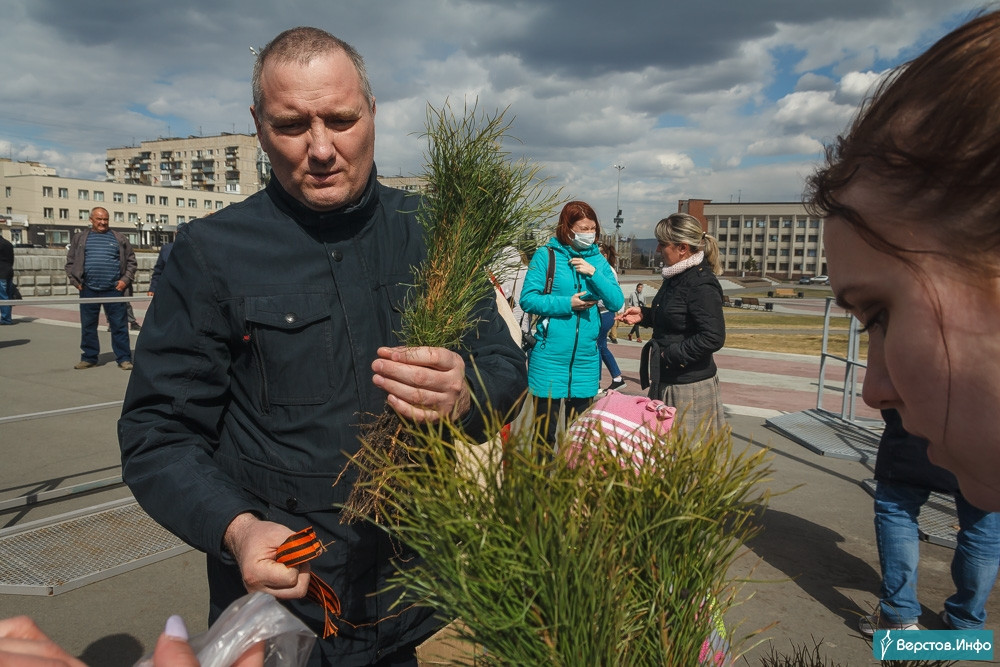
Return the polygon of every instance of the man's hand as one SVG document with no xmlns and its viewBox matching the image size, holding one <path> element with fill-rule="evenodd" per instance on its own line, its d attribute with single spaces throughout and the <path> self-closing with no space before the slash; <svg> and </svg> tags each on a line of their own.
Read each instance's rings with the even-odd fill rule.
<svg viewBox="0 0 1000 667">
<path fill-rule="evenodd" d="M 0 620 L 0 667 L 87 667 L 84 663 L 67 653 L 44 634 L 27 615 Z"/>
<path fill-rule="evenodd" d="M 471 396 L 466 382 L 464 361 L 460 355 L 444 348 L 428 347 L 382 347 L 378 349 L 378 358 L 372 363 L 373 379 L 374 384 L 387 392 L 389 405 L 401 416 L 414 422 L 433 422 L 446 416 L 456 421 L 462 418 L 471 409 Z"/>
<path fill-rule="evenodd" d="M 118 280 L 115 289 L 120 292 L 124 292 L 127 286 L 127 283 L 123 280 Z"/>
<path fill-rule="evenodd" d="M 636 306 L 630 306 L 621 313 L 614 318 L 618 321 L 624 322 L 628 324 L 635 324 L 641 322 L 642 318 L 642 312 L 640 307 Z"/>
<path fill-rule="evenodd" d="M 280 599 L 297 599 L 306 596 L 310 575 L 310 569 L 307 563 L 291 568 L 274 560 L 278 548 L 294 531 L 280 524 L 262 520 L 251 514 L 245 513 L 236 517 L 227 528 L 224 539 L 225 546 L 238 563 L 246 590 L 250 592 L 264 591 Z"/>
</svg>

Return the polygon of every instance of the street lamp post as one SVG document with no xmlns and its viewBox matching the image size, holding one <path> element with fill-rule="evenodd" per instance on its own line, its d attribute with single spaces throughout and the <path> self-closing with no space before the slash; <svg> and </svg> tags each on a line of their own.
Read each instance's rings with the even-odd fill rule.
<svg viewBox="0 0 1000 667">
<path fill-rule="evenodd" d="M 622 212 L 620 205 L 620 189 L 621 171 L 625 169 L 625 165 L 619 164 L 612 165 L 617 171 L 617 186 L 616 209 L 617 213 L 614 219 L 615 227 L 615 249 L 617 265 L 616 270 L 620 272 L 622 262 L 620 256 L 620 229 L 623 223 Z"/>
<path fill-rule="evenodd" d="M 141 220 L 137 221 L 138 239 L 138 246 L 141 248 L 145 247 L 143 243 L 143 224 Z"/>
</svg>

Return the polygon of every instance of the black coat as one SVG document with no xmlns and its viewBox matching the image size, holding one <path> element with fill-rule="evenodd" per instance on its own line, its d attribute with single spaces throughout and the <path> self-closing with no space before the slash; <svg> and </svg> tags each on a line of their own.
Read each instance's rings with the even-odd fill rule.
<svg viewBox="0 0 1000 667">
<path fill-rule="evenodd" d="M 876 479 L 908 484 L 945 493 L 956 493 L 959 489 L 957 480 L 951 472 L 930 462 L 927 455 L 928 441 L 905 432 L 900 416 L 896 410 L 882 410 L 882 416 L 886 423 L 878 449 L 874 474 Z"/>
<path fill-rule="evenodd" d="M 208 554 L 211 619 L 243 592 L 238 569 L 223 548 L 224 531 L 235 516 L 249 511 L 295 530 L 312 524 L 328 550 L 309 565 L 339 594 L 343 608 L 340 637 L 318 642 L 327 658 L 315 664 L 363 665 L 416 640 L 437 626 L 428 609 L 389 609 L 396 595 L 378 594 L 393 569 L 392 558 L 411 555 L 388 542 L 382 531 L 364 523 L 342 526 L 334 505 L 345 502 L 356 478 L 355 466 L 335 484 L 350 455 L 358 451 L 358 425 L 364 416 L 384 410 L 386 394 L 372 383 L 371 365 L 379 346 L 398 346 L 402 305 L 425 251 L 422 228 L 415 219 L 416 197 L 378 184 L 373 170 L 362 202 L 347 211 L 315 213 L 291 198 L 273 177 L 266 189 L 205 219 L 187 224 L 177 237 L 136 346 L 135 361 L 119 425 L 124 478 L 146 512 L 174 533 Z M 525 359 L 496 309 L 492 290 L 474 317 L 482 318 L 466 339 L 467 379 L 477 405 L 489 403 L 505 413 L 526 389 Z M 323 629 L 318 605 L 307 600 L 287 604 L 316 631 Z M 470 438 L 484 439 L 482 420 L 473 409 L 465 425 Z"/>
<path fill-rule="evenodd" d="M 725 341 L 725 326 L 722 302 L 722 289 L 709 263 L 705 261 L 663 281 L 650 306 L 642 308 L 642 326 L 653 328 L 650 350 L 659 350 L 659 384 L 687 384 L 709 379 L 718 373 L 712 354 L 721 349 Z M 655 370 L 650 368 L 650 376 L 655 377 Z M 649 363 L 656 363 L 654 358 Z"/>
</svg>

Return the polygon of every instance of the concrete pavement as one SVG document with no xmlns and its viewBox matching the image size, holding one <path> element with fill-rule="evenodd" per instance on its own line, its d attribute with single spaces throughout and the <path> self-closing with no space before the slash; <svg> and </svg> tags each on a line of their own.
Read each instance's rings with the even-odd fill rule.
<svg viewBox="0 0 1000 667">
<path fill-rule="evenodd" d="M 761 518 L 762 532 L 750 542 L 733 570 L 734 577 L 745 578 L 741 603 L 726 618 L 737 637 L 757 632 L 747 645 L 764 642 L 748 650 L 748 664 L 756 665 L 770 642 L 780 651 L 822 640 L 821 653 L 835 663 L 855 665 L 876 664 L 868 645 L 856 632 L 856 618 L 874 606 L 880 578 L 872 524 L 872 499 L 858 483 L 871 475 L 870 465 L 820 456 L 772 431 L 764 423 L 768 416 L 816 407 L 819 359 L 801 355 L 769 354 L 726 349 L 717 356 L 724 400 L 736 443 L 771 449 L 773 473 L 768 483 L 773 496 Z M 128 374 L 117 368 L 108 354 L 103 366 L 81 371 L 71 369 L 79 357 L 79 334 L 75 308 L 15 308 L 16 325 L 0 327 L 0 435 L 5 461 L 0 468 L 0 502 L 33 493 L 106 478 L 119 472 L 115 425 Z M 193 634 L 205 630 L 207 597 L 202 555 L 190 552 L 51 597 L 14 594 L 0 595 L 0 617 L 28 613 L 62 645 L 91 665 L 126 667 L 152 647 L 168 615 L 182 613 Z M 922 620 L 927 628 L 940 628 L 934 617 L 952 588 L 949 573 L 952 550 L 932 544 L 922 544 L 920 599 L 926 606 Z M 127 489 L 115 487 L 51 503 L 0 511 L 0 527 L 5 528 L 127 496 Z M 611 345 L 625 373 L 628 393 L 642 393 L 638 383 L 638 343 Z M 988 629 L 996 629 L 1000 613 L 997 600 L 990 601 Z M 829 390 L 827 409 L 839 409 L 840 395 Z M 110 351 L 110 336 L 101 329 L 102 349 Z M 826 383 L 831 389 L 839 384 L 836 374 L 829 371 Z"/>
</svg>

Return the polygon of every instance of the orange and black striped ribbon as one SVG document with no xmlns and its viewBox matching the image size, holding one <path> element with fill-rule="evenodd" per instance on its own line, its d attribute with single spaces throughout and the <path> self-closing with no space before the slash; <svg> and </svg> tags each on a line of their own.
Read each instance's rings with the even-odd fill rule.
<svg viewBox="0 0 1000 667">
<path fill-rule="evenodd" d="M 295 533 L 285 540 L 278 549 L 275 560 L 289 567 L 297 566 L 319 556 L 326 549 L 317 537 L 314 529 L 310 526 Z M 331 586 L 314 573 L 311 573 L 308 591 L 306 597 L 318 603 L 323 608 L 325 617 L 323 639 L 337 635 L 337 627 L 334 623 L 334 619 L 339 619 L 341 611 L 340 601 Z"/>
</svg>

